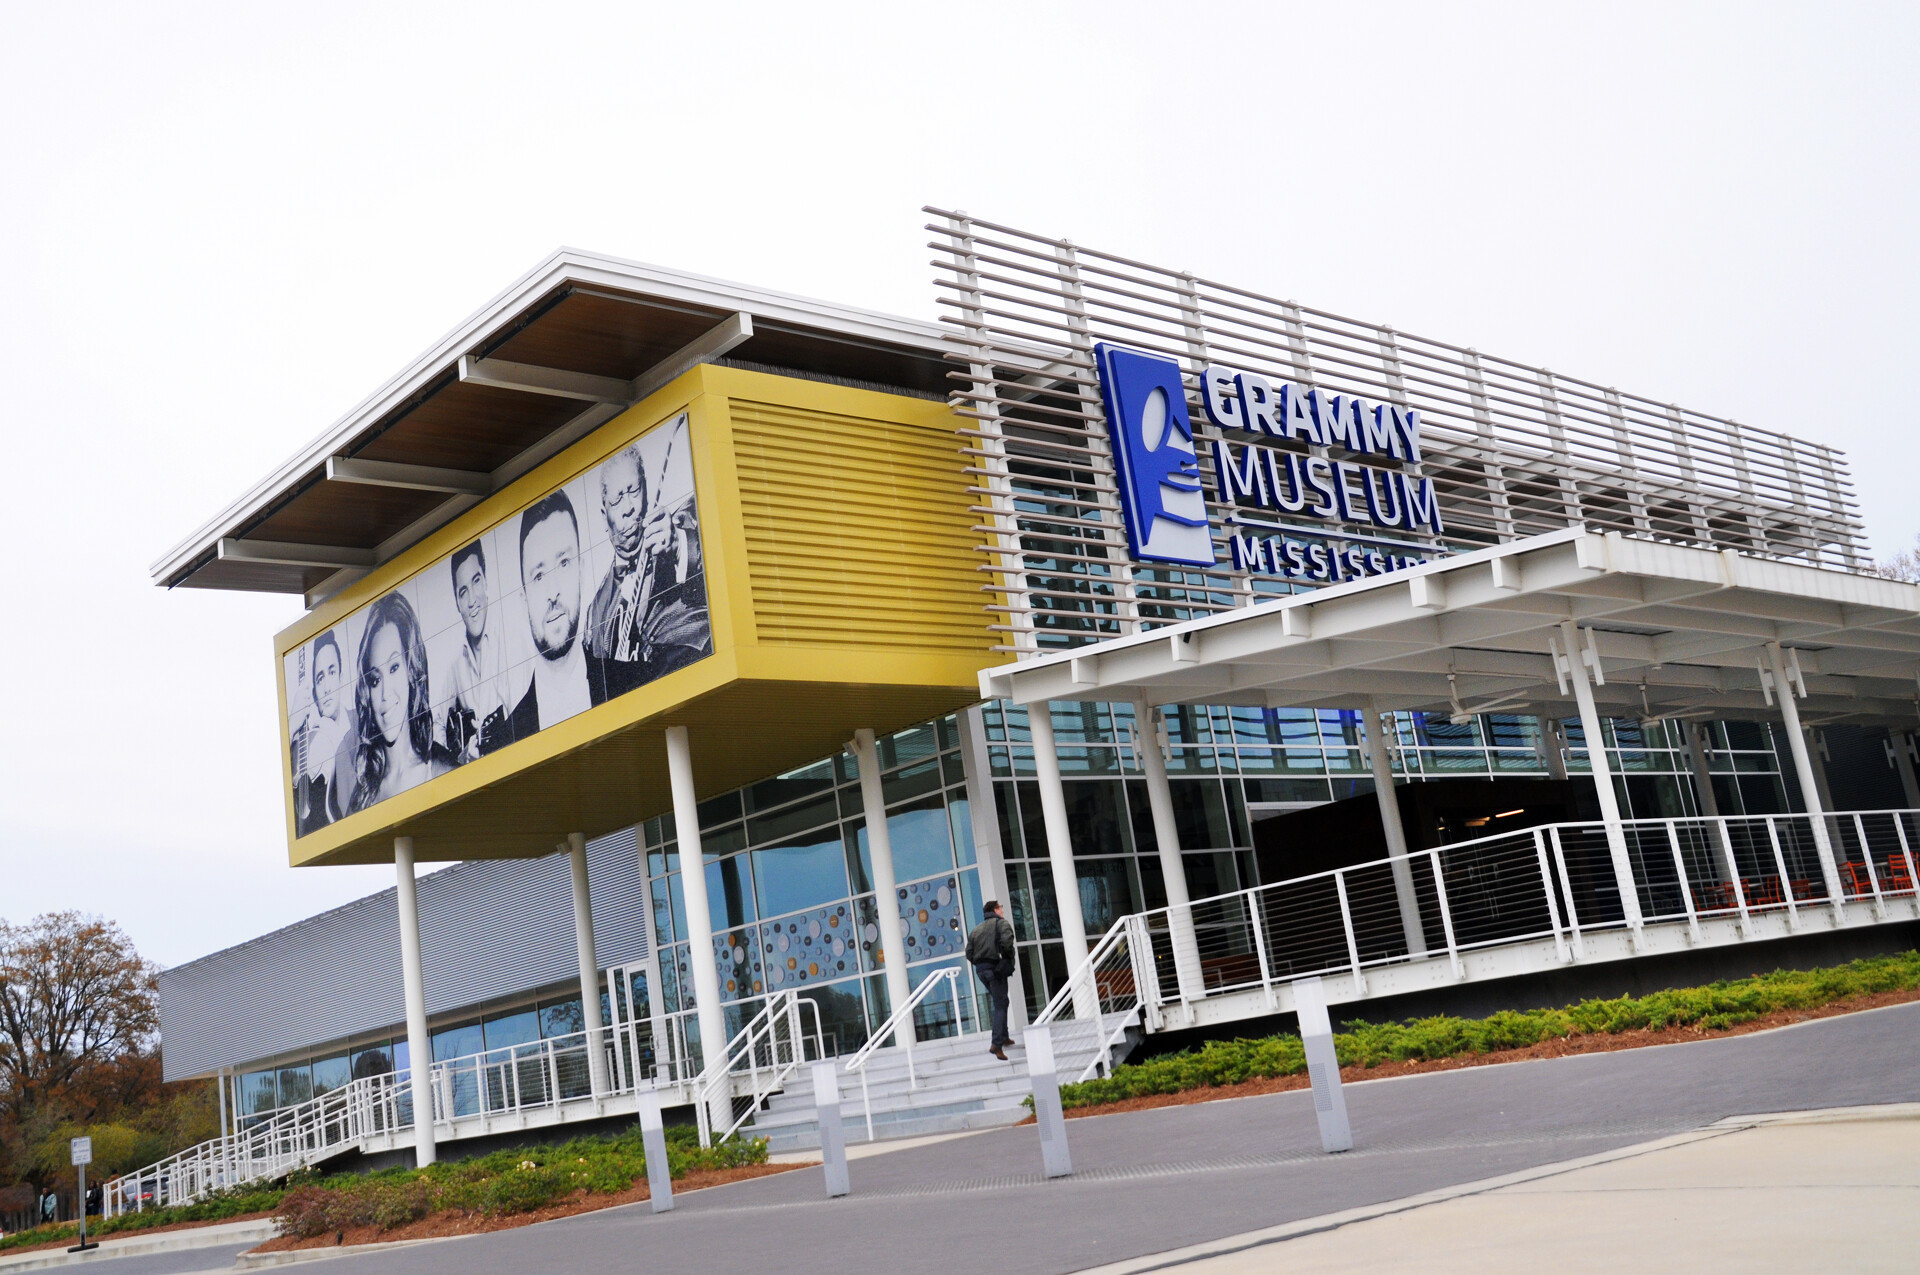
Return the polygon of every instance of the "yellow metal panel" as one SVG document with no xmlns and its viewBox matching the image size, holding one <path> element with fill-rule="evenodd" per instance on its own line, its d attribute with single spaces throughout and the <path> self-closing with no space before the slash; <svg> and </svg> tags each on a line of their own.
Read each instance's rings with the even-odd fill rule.
<svg viewBox="0 0 1920 1275">
<path fill-rule="evenodd" d="M 854 415 L 735 397 L 729 407 L 758 641 L 975 652 L 986 662 L 990 642 L 980 590 L 984 562 L 967 508 L 966 479 L 951 416 L 943 410 L 888 415 Z"/>
</svg>

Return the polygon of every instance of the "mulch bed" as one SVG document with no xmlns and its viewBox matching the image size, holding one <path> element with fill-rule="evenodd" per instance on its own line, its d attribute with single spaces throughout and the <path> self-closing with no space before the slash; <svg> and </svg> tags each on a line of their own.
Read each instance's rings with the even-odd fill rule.
<svg viewBox="0 0 1920 1275">
<path fill-rule="evenodd" d="M 1343 1066 L 1342 1079 L 1348 1083 L 1511 1062 L 1564 1057 L 1749 1034 L 1800 1022 L 1919 1001 L 1920 989 L 1858 995 L 1815 1008 L 1777 1011 L 1740 1025 L 1717 1031 L 1693 1026 L 1578 1035 L 1544 1041 L 1530 1047 L 1427 1061 L 1386 1062 L 1371 1067 Z M 1063 1113 L 1070 1119 L 1216 1101 L 1305 1089 L 1311 1084 L 1307 1072 L 1290 1076 L 1252 1079 L 1236 1084 L 1204 1087 L 1173 1093 L 1141 1096 L 1110 1103 L 1073 1108 Z"/>
<path fill-rule="evenodd" d="M 249 1251 L 257 1253 L 357 1245 L 490 1233 L 649 1200 L 652 1195 L 644 1178 L 629 1190 L 617 1193 L 590 1193 L 583 1190 L 560 1202 L 529 1212 L 491 1217 L 446 1209 L 404 1226 L 390 1229 L 371 1226 L 352 1228 L 342 1233 L 305 1239 L 283 1236 L 271 1239 Z M 812 1164 L 760 1164 L 718 1170 L 692 1171 L 674 1182 L 675 1194 L 816 1166 Z"/>
<path fill-rule="evenodd" d="M 113 1241 L 226 1224 L 257 1220 L 271 1217 L 272 1213 L 259 1212 L 232 1216 L 211 1221 L 181 1222 L 145 1228 L 118 1231 L 104 1236 L 98 1234 L 92 1229 L 94 1222 L 90 1220 L 88 1238 L 90 1243 L 97 1241 Z M 0 1249 L 0 1258 L 18 1254 L 73 1247 L 77 1242 L 77 1235 L 33 1245 Z"/>
</svg>

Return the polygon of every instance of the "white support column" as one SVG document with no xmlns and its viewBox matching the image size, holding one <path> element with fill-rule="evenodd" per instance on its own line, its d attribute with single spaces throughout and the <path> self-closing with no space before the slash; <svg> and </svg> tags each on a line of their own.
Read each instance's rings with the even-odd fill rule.
<svg viewBox="0 0 1920 1275">
<path fill-rule="evenodd" d="M 997 799 L 981 708 L 976 706 L 963 710 L 958 717 L 963 771 L 971 810 L 971 824 L 983 900 L 997 900 L 1012 912 L 1012 891 L 1000 835 Z M 1016 977 L 1010 990 L 1009 1031 L 1021 1031 L 1028 1025 L 1029 1013 L 1022 980 Z"/>
<path fill-rule="evenodd" d="M 575 928 L 584 1024 L 587 1040 L 590 1082 L 595 1098 L 609 1092 L 604 1027 L 600 1012 L 599 971 L 592 921 L 585 837 L 583 833 L 571 833 L 567 845 L 571 870 Z"/>
<path fill-rule="evenodd" d="M 396 891 L 401 942 L 402 970 L 414 1122 L 416 1168 L 433 1164 L 437 1158 L 431 1078 L 432 1069 L 431 1040 L 427 1028 L 412 837 L 395 838 Z"/>
<path fill-rule="evenodd" d="M 1892 751 L 1894 764 L 1899 775 L 1906 805 L 1910 809 L 1920 809 L 1920 784 L 1917 780 L 1908 732 L 1901 730 L 1889 730 L 1889 746 Z"/>
<path fill-rule="evenodd" d="M 1161 721 L 1160 712 L 1143 698 L 1134 701 L 1138 752 L 1148 794 L 1157 850 L 1167 897 L 1170 937 L 1180 998 L 1191 1003 L 1204 999 L 1206 993 L 1184 867 L 1165 757 L 1160 739 Z"/>
<path fill-rule="evenodd" d="M 1424 958 L 1428 952 L 1397 796 L 1383 713 L 1376 702 L 1369 697 L 1365 724 L 1368 754 L 1405 941 L 1413 958 Z"/>
<path fill-rule="evenodd" d="M 1703 738 L 1707 729 L 1705 723 L 1686 723 L 1684 727 L 1688 749 L 1689 761 L 1693 776 L 1701 814 L 1710 818 L 1717 818 L 1720 813 L 1712 780 L 1709 760 Z"/>
<path fill-rule="evenodd" d="M 1067 970 L 1072 972 L 1084 964 L 1090 954 L 1074 858 L 1049 702 L 1041 701 L 1027 706 L 1051 872 Z M 1091 1017 L 1094 1012 L 1092 997 L 1076 992 L 1076 1016 Z"/>
<path fill-rule="evenodd" d="M 1637 935 L 1643 926 L 1643 921 L 1609 761 L 1601 718 L 1598 712 L 1576 625 L 1570 620 L 1561 623 L 1568 677 L 1574 689 L 1616 881 L 1628 926 Z"/>
<path fill-rule="evenodd" d="M 1802 730 L 1807 742 L 1817 791 L 1822 809 L 1830 813 L 1837 808 L 1832 795 L 1826 764 L 1829 759 L 1826 753 L 1823 736 L 1814 726 L 1806 725 Z"/>
<path fill-rule="evenodd" d="M 693 972 L 695 1006 L 701 1041 L 703 1067 L 715 1065 L 727 1043 L 704 864 L 701 846 L 697 804 L 687 729 L 683 726 L 668 726 L 665 735 L 685 916 L 689 941 L 689 963 Z"/>
<path fill-rule="evenodd" d="M 1718 822 L 1720 813 L 1714 788 L 1705 740 L 1707 724 L 1687 722 L 1683 726 L 1701 815 L 1711 821 L 1718 855 L 1710 856 L 1710 870 L 1714 872 L 1716 880 L 1724 882 L 1733 880 L 1728 865 L 1733 858 L 1726 834 L 1725 824 Z"/>
<path fill-rule="evenodd" d="M 1772 675 L 1774 697 L 1781 712 L 1786 733 L 1829 897 L 1836 910 L 1843 906 L 1844 896 L 1826 824 L 1821 788 L 1815 775 L 1795 697 L 1795 687 L 1789 683 L 1780 645 L 1776 642 L 1768 642 L 1766 648 Z"/>
<path fill-rule="evenodd" d="M 1568 779 L 1567 762 L 1567 741 L 1562 723 L 1556 718 L 1542 715 L 1539 720 L 1543 743 L 1542 751 L 1551 779 L 1564 782 Z"/>
<path fill-rule="evenodd" d="M 880 934 L 883 960 L 882 966 L 891 1012 L 896 1012 L 911 995 L 895 868 L 892 855 L 877 742 L 872 729 L 858 729 L 849 745 L 857 764 L 875 893 L 876 921 Z M 895 1044 L 907 1048 L 915 1042 L 912 1022 L 902 1022 L 895 1029 Z"/>
</svg>

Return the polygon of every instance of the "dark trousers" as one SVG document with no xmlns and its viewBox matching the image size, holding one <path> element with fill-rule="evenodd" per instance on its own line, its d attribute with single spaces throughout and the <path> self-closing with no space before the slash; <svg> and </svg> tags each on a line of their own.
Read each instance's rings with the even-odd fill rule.
<svg viewBox="0 0 1920 1275">
<path fill-rule="evenodd" d="M 991 1007 L 991 1020 L 992 1042 L 993 1046 L 1004 1046 L 1013 1043 L 1008 1030 L 1009 988 L 1009 975 L 1001 972 L 997 962 L 979 962 L 974 967 L 979 978 L 988 990 Z"/>
</svg>

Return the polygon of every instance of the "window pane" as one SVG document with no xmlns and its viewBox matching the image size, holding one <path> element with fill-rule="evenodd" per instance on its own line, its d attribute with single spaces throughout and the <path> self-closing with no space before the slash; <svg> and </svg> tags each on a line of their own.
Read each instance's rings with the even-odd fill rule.
<svg viewBox="0 0 1920 1275">
<path fill-rule="evenodd" d="M 271 1070 L 256 1072 L 241 1075 L 241 1101 L 242 1114 L 251 1115 L 274 1110 L 278 1104 L 276 1074 Z"/>
<path fill-rule="evenodd" d="M 480 1053 L 485 1047 L 480 1023 L 475 1022 L 445 1029 L 431 1033 L 432 1057 L 435 1062 Z"/>
<path fill-rule="evenodd" d="M 1062 784 L 1073 853 L 1077 856 L 1125 854 L 1132 851 L 1124 825 L 1126 805 L 1120 781 L 1081 781 Z"/>
<path fill-rule="evenodd" d="M 976 861 L 976 850 L 972 831 L 970 805 L 966 797 L 957 793 L 949 793 L 948 811 L 957 859 L 962 866 L 973 865 Z"/>
<path fill-rule="evenodd" d="M 955 867 L 944 797 L 937 795 L 907 807 L 889 811 L 887 822 L 897 880 L 905 882 L 949 872 Z"/>
<path fill-rule="evenodd" d="M 327 1058 L 315 1060 L 312 1065 L 312 1075 L 313 1091 L 316 1096 L 345 1087 L 353 1078 L 350 1055 L 340 1054 Z"/>
<path fill-rule="evenodd" d="M 813 839 L 799 839 L 785 845 L 752 851 L 753 871 L 762 911 L 770 916 L 812 908 L 831 901 L 847 899 L 850 891 L 843 843 L 837 823 Z"/>
<path fill-rule="evenodd" d="M 484 1022 L 483 1035 L 486 1049 L 490 1051 L 513 1045 L 528 1043 L 540 1039 L 540 1028 L 536 1011 L 531 1008 L 489 1018 Z"/>
<path fill-rule="evenodd" d="M 736 928 L 754 921 L 756 914 L 749 871 L 743 855 L 736 855 L 706 865 L 706 869 L 710 922 L 715 933 Z"/>
<path fill-rule="evenodd" d="M 360 1079 L 390 1074 L 396 1069 L 391 1048 L 384 1043 L 367 1047 L 353 1052 L 350 1057 L 351 1079 Z"/>
<path fill-rule="evenodd" d="M 313 1097 L 310 1072 L 305 1064 L 277 1069 L 279 1106 L 284 1107 L 291 1106 L 308 1101 Z"/>
<path fill-rule="evenodd" d="M 755 844 L 777 841 L 832 823 L 839 817 L 837 804 L 833 792 L 826 792 L 820 796 L 770 815 L 752 817 L 748 821 L 749 839 Z"/>
<path fill-rule="evenodd" d="M 824 761 L 753 785 L 746 790 L 746 802 L 749 813 L 769 810 L 808 795 L 824 792 L 833 787 L 832 761 Z"/>
</svg>

